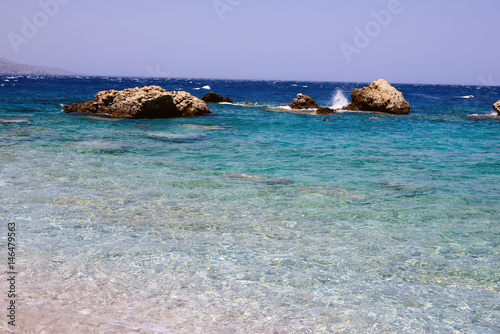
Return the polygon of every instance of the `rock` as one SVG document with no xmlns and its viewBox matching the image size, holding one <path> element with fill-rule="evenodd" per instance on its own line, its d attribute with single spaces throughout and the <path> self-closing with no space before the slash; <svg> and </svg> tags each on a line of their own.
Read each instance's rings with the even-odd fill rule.
<svg viewBox="0 0 500 334">
<path fill-rule="evenodd" d="M 314 114 L 317 115 L 327 115 L 335 113 L 336 111 L 333 109 L 325 107 L 321 107 L 315 111 Z"/>
<path fill-rule="evenodd" d="M 380 80 L 372 82 L 369 86 L 361 89 L 354 89 L 351 97 L 353 102 L 347 106 L 346 110 L 357 111 L 357 110 L 385 112 L 393 114 L 409 114 L 411 107 L 409 103 L 404 99 L 403 94 L 390 85 L 386 80 L 380 79 Z"/>
<path fill-rule="evenodd" d="M 228 126 L 210 126 L 191 124 L 186 124 L 185 126 L 197 129 L 206 130 L 221 130 L 230 129 L 230 127 Z"/>
<path fill-rule="evenodd" d="M 200 116 L 210 114 L 210 111 L 205 102 L 184 91 L 177 91 L 167 92 L 160 87 L 156 86 L 146 86 L 148 87 L 128 89 L 121 91 L 112 90 L 108 91 L 102 91 L 97 94 L 94 100 L 80 104 L 75 103 L 70 106 L 65 106 L 63 111 L 67 113 L 77 112 L 87 114 L 126 118 L 164 118 Z"/>
<path fill-rule="evenodd" d="M 294 101 L 290 106 L 293 109 L 318 109 L 321 107 L 310 97 L 299 93 Z"/>
<path fill-rule="evenodd" d="M 213 92 L 209 92 L 203 96 L 202 100 L 207 103 L 219 103 L 223 102 L 232 103 L 232 99 L 228 97 L 224 98 L 221 96 Z"/>
<path fill-rule="evenodd" d="M 193 96 L 187 92 L 183 91 L 172 91 L 166 93 L 173 97 L 173 101 L 182 117 L 194 117 L 199 116 L 206 115 L 211 113 L 208 107 L 204 101 Z"/>
<path fill-rule="evenodd" d="M 496 112 L 497 110 L 497 112 L 500 117 L 500 101 L 496 102 L 493 106 L 493 108 Z"/>
</svg>

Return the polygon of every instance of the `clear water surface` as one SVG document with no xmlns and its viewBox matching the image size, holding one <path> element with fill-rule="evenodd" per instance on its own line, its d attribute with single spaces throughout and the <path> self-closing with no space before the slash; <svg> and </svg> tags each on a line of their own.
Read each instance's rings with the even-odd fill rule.
<svg viewBox="0 0 500 334">
<path fill-rule="evenodd" d="M 370 119 L 375 113 L 345 112 L 324 117 L 283 111 L 274 107 L 291 102 L 298 92 L 311 96 L 322 106 L 336 105 L 364 83 L 285 82 L 74 77 L 0 77 L 0 211 L 5 231 L 0 236 L 5 246 L 8 222 L 15 222 L 18 229 L 18 331 L 25 333 L 500 333 L 499 283 L 500 207 L 500 120 L 493 118 L 471 119 L 469 114 L 489 115 L 492 103 L 500 99 L 500 87 L 395 85 L 413 106 L 410 116 L 382 115 L 381 119 Z M 92 99 L 99 90 L 139 87 L 153 84 L 169 90 L 185 90 L 199 97 L 209 91 L 204 86 L 239 103 L 235 105 L 210 105 L 213 115 L 201 118 L 153 120 L 115 120 L 61 113 L 62 105 Z M 4 316 L 0 328 L 8 328 Z M 2 279 L 2 292 L 8 284 Z"/>
</svg>

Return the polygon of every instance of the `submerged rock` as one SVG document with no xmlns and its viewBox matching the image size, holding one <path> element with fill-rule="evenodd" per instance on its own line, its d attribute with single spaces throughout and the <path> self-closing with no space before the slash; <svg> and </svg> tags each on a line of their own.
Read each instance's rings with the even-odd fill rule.
<svg viewBox="0 0 500 334">
<path fill-rule="evenodd" d="M 290 106 L 293 109 L 318 109 L 321 107 L 310 97 L 299 93 L 294 101 Z"/>
<path fill-rule="evenodd" d="M 409 114 L 411 107 L 409 103 L 404 98 L 402 93 L 397 90 L 384 79 L 380 79 L 380 80 L 372 82 L 369 86 L 361 89 L 354 89 L 351 97 L 353 102 L 347 106 L 346 110 L 357 111 L 357 110 L 385 112 L 393 114 Z"/>
<path fill-rule="evenodd" d="M 232 103 L 232 99 L 228 97 L 224 98 L 221 96 L 213 92 L 209 92 L 203 96 L 202 100 L 207 103 L 219 103 L 223 102 Z"/>
<path fill-rule="evenodd" d="M 325 107 L 322 107 L 318 109 L 312 114 L 319 115 L 327 115 L 335 113 L 336 111 L 333 109 Z"/>
<path fill-rule="evenodd" d="M 112 90 L 98 92 L 94 100 L 80 104 L 75 103 L 70 106 L 65 106 L 63 111 L 67 113 L 71 113 L 75 112 L 94 115 L 104 115 L 113 117 L 130 118 L 164 118 L 200 116 L 210 114 L 210 111 L 205 102 L 184 91 L 177 91 L 167 92 L 159 86 L 149 86 L 141 88 L 126 89 L 121 91 Z"/>
<path fill-rule="evenodd" d="M 500 117 L 500 101 L 496 102 L 493 106 L 493 108 L 498 114 Z"/>
<path fill-rule="evenodd" d="M 230 127 L 228 126 L 210 126 L 191 124 L 185 124 L 185 126 L 190 127 L 197 129 L 206 130 L 223 130 L 230 129 Z"/>
<path fill-rule="evenodd" d="M 270 177 L 261 176 L 257 175 L 239 174 L 233 174 L 229 175 L 226 175 L 227 178 L 257 183 L 261 183 L 269 185 L 287 185 L 294 184 L 292 180 L 288 178 Z"/>
</svg>

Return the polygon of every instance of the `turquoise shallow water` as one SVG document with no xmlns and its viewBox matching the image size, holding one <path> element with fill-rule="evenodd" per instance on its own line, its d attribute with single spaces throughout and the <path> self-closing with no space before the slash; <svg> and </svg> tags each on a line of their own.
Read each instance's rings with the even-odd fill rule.
<svg viewBox="0 0 500 334">
<path fill-rule="evenodd" d="M 500 87 L 396 85 L 413 107 L 411 116 L 384 116 L 374 121 L 369 113 L 339 113 L 325 118 L 275 109 L 279 104 L 290 103 L 298 92 L 313 96 L 320 105 L 335 105 L 334 98 L 366 84 L 110 78 L 46 78 L 0 77 L 0 119 L 23 123 L 0 123 L 0 209 L 4 222 L 16 222 L 19 233 L 19 322 L 24 333 L 128 333 L 500 333 L 499 281 L 500 181 L 497 172 L 500 166 L 499 121 L 493 118 L 471 119 L 469 114 L 489 114 L 491 104 L 500 99 Z M 149 85 L 157 84 L 168 90 L 183 89 L 199 97 L 211 89 L 238 102 L 256 102 L 254 108 L 240 105 L 210 105 L 213 116 L 193 119 L 142 120 L 109 120 L 61 113 L 61 104 L 91 100 L 97 91 Z M 7 231 L 0 236 L 4 243 Z"/>
</svg>

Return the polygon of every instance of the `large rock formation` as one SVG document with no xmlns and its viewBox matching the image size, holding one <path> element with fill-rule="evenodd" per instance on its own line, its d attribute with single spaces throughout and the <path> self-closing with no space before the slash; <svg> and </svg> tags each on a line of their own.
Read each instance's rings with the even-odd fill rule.
<svg viewBox="0 0 500 334">
<path fill-rule="evenodd" d="M 94 100 L 80 104 L 75 103 L 70 106 L 64 106 L 64 112 L 68 113 L 77 112 L 86 114 L 101 115 L 105 115 L 114 117 L 133 118 L 160 118 L 189 117 L 205 115 L 210 113 L 206 103 L 186 92 L 182 91 L 177 91 L 167 92 L 160 87 L 156 86 L 146 86 L 148 87 L 128 89 L 121 91 L 112 90 L 99 92 Z"/>
<path fill-rule="evenodd" d="M 409 103 L 404 99 L 403 94 L 390 85 L 386 80 L 380 79 L 380 80 L 372 82 L 369 86 L 361 89 L 354 89 L 351 97 L 353 102 L 347 106 L 345 110 L 350 110 L 357 111 L 355 110 L 374 111 L 385 112 L 393 114 L 409 114 L 411 107 Z"/>
<path fill-rule="evenodd" d="M 321 107 L 310 97 L 299 93 L 294 101 L 290 106 L 293 109 L 318 109 Z"/>
<path fill-rule="evenodd" d="M 500 100 L 493 105 L 493 109 L 497 111 L 497 112 L 500 117 Z"/>
<path fill-rule="evenodd" d="M 228 97 L 224 98 L 221 96 L 213 92 L 209 92 L 203 96 L 202 100 L 207 103 L 218 103 L 225 102 L 232 103 L 232 99 Z"/>
</svg>

